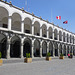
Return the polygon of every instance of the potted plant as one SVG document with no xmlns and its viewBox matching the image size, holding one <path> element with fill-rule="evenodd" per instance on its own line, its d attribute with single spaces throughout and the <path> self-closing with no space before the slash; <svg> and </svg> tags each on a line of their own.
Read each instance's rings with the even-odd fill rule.
<svg viewBox="0 0 75 75">
<path fill-rule="evenodd" d="M 73 58 L 73 54 L 71 52 L 69 58 Z"/>
<path fill-rule="evenodd" d="M 61 53 L 59 58 L 61 59 L 64 59 L 64 55 L 62 54 Z"/>
<path fill-rule="evenodd" d="M 31 63 L 32 62 L 32 58 L 30 57 L 30 53 L 26 53 L 26 59 L 25 57 L 24 62 L 29 63 Z"/>
<path fill-rule="evenodd" d="M 49 61 L 51 60 L 51 56 L 50 58 L 51 54 L 49 51 L 46 56 L 46 60 Z"/>
<path fill-rule="evenodd" d="M 3 60 L 1 58 L 2 55 L 0 51 L 0 67 L 3 63 Z"/>
</svg>

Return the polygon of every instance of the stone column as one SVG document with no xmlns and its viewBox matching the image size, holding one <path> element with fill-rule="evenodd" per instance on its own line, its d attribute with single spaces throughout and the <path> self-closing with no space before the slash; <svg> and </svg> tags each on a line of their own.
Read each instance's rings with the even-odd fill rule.
<svg viewBox="0 0 75 75">
<path fill-rule="evenodd" d="M 55 51 L 54 42 L 53 45 L 53 57 L 55 57 Z"/>
<path fill-rule="evenodd" d="M 42 38 L 42 27 L 40 27 L 40 35 Z"/>
<path fill-rule="evenodd" d="M 6 58 L 9 59 L 10 57 L 10 38 L 7 38 L 7 54 Z"/>
<path fill-rule="evenodd" d="M 11 16 L 9 16 L 8 19 L 8 29 L 11 30 Z"/>
<path fill-rule="evenodd" d="M 47 42 L 47 54 L 49 51 L 49 42 Z"/>
<path fill-rule="evenodd" d="M 34 35 L 34 25 L 32 25 L 32 35 Z"/>
<path fill-rule="evenodd" d="M 53 41 L 54 39 L 54 29 L 52 35 L 53 33 Z"/>
<path fill-rule="evenodd" d="M 60 56 L 59 48 L 60 44 L 58 44 L 58 56 Z"/>
<path fill-rule="evenodd" d="M 47 38 L 49 38 L 49 31 L 47 29 Z"/>
<path fill-rule="evenodd" d="M 40 57 L 42 57 L 42 41 L 40 41 Z"/>
<path fill-rule="evenodd" d="M 32 35 L 34 35 L 34 17 L 32 20 Z"/>
<path fill-rule="evenodd" d="M 70 45 L 69 47 L 69 55 L 70 53 Z"/>
<path fill-rule="evenodd" d="M 21 56 L 19 57 L 24 58 L 23 55 L 23 47 L 24 43 L 23 45 L 23 40 L 21 40 Z"/>
<path fill-rule="evenodd" d="M 67 55 L 67 45 L 66 47 L 66 57 Z"/>
<path fill-rule="evenodd" d="M 62 34 L 62 43 L 63 41 L 63 32 Z"/>
<path fill-rule="evenodd" d="M 32 50 L 31 48 L 32 52 L 31 50 L 32 58 L 34 58 L 34 40 L 32 38 Z"/>
<path fill-rule="evenodd" d="M 62 55 L 64 52 L 63 53 L 64 48 L 63 50 L 63 44 L 62 47 Z"/>
<path fill-rule="evenodd" d="M 24 21 L 21 21 L 21 32 L 24 33 Z"/>
</svg>

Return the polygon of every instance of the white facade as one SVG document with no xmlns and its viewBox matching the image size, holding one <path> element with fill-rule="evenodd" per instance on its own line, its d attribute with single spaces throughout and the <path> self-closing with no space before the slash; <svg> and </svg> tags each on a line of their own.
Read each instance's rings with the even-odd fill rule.
<svg viewBox="0 0 75 75">
<path fill-rule="evenodd" d="M 32 14 L 27 12 L 22 9 L 18 8 L 14 6 L 10 3 L 5 2 L 1 0 L 0 3 L 0 47 L 1 45 L 0 50 L 1 51 L 3 56 L 1 57 L 5 58 L 9 58 L 20 57 L 22 58 L 26 56 L 26 53 L 30 53 L 31 55 L 31 57 L 42 57 L 46 56 L 47 51 L 48 52 L 51 52 L 51 55 L 54 56 L 59 56 L 62 52 L 66 57 L 68 53 L 73 53 L 75 56 L 75 34 L 57 26 L 44 20 L 40 17 L 35 16 L 32 12 Z"/>
</svg>

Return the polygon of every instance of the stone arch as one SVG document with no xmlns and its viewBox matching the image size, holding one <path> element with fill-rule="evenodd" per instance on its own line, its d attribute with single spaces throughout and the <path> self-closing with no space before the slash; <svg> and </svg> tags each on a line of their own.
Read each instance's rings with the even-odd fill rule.
<svg viewBox="0 0 75 75">
<path fill-rule="evenodd" d="M 20 14 L 17 13 L 13 13 L 12 16 L 12 22 L 11 29 L 17 31 L 21 31 L 21 18 Z"/>
<path fill-rule="evenodd" d="M 63 32 L 59 31 L 59 41 L 62 41 L 62 33 Z"/>
<path fill-rule="evenodd" d="M 52 57 L 53 55 L 53 44 L 50 40 L 49 47 L 49 51 L 51 54 Z"/>
<path fill-rule="evenodd" d="M 58 40 L 58 35 L 57 37 L 58 33 L 57 29 L 55 29 L 54 32 L 54 39 L 57 40 Z"/>
<path fill-rule="evenodd" d="M 49 34 L 48 34 L 50 39 L 54 38 L 53 37 L 53 31 L 52 27 L 49 27 L 48 32 L 49 30 Z"/>
<path fill-rule="evenodd" d="M 42 44 L 42 55 L 43 57 L 46 56 L 47 52 L 47 44 L 45 40 Z"/>
<path fill-rule="evenodd" d="M 34 57 L 40 57 L 40 41 L 36 39 L 34 42 Z"/>
<path fill-rule="evenodd" d="M 4 28 L 8 28 L 8 16 L 9 14 L 7 9 L 3 7 L 0 6 L 0 27 Z"/>
<path fill-rule="evenodd" d="M 42 35 L 43 37 L 47 37 L 47 27 L 44 23 L 42 26 Z"/>
<path fill-rule="evenodd" d="M 30 18 L 26 17 L 24 20 L 24 32 L 30 34 L 32 33 L 32 22 Z"/>
<path fill-rule="evenodd" d="M 0 34 L 0 51 L 2 55 L 2 58 L 6 58 L 7 52 L 7 36 L 3 34 Z"/>
<path fill-rule="evenodd" d="M 40 36 L 40 23 L 37 21 L 35 21 L 34 24 L 34 35 Z"/>
<path fill-rule="evenodd" d="M 30 53 L 30 57 L 31 55 L 31 43 L 32 45 L 31 39 L 27 38 L 24 40 L 23 52 L 23 56 L 26 57 L 26 53 Z"/>
<path fill-rule="evenodd" d="M 20 50 L 21 43 L 21 39 L 17 36 L 13 36 L 11 39 L 10 52 L 10 57 L 13 58 L 19 58 L 21 54 L 21 48 Z"/>
<path fill-rule="evenodd" d="M 58 56 L 58 45 L 55 41 L 54 46 L 55 50 L 54 53 L 55 51 L 55 56 Z"/>
</svg>

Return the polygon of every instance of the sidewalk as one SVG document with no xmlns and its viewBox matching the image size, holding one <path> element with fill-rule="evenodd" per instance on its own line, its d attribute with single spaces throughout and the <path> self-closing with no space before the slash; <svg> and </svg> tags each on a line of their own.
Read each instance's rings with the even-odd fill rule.
<svg viewBox="0 0 75 75">
<path fill-rule="evenodd" d="M 66 58 L 63 60 L 57 59 L 53 59 L 50 61 L 44 61 L 46 60 L 42 61 L 35 61 L 31 63 L 24 63 L 22 62 L 18 63 L 14 63 L 10 64 L 12 63 L 7 64 L 3 64 L 3 66 L 0 66 L 0 75 L 75 75 L 75 58 L 72 59 Z"/>
</svg>

